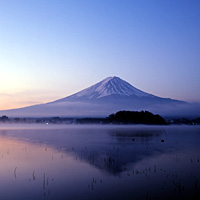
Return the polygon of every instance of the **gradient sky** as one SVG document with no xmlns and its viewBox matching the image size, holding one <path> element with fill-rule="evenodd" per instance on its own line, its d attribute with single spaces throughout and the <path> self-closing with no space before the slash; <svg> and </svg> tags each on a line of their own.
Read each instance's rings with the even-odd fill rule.
<svg viewBox="0 0 200 200">
<path fill-rule="evenodd" d="M 139 89 L 155 95 L 193 102 L 200 102 L 200 0 L 194 0 L 0 0 L 0 109 L 8 109 L 52 101 L 69 95 L 87 87 L 109 76 L 118 76 Z"/>
</svg>

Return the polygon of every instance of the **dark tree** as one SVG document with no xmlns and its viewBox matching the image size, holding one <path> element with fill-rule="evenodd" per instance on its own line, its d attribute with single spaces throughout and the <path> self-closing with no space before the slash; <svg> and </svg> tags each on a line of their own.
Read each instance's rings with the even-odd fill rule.
<svg viewBox="0 0 200 200">
<path fill-rule="evenodd" d="M 115 114 L 111 114 L 107 119 L 106 117 L 106 121 L 112 123 L 132 124 L 154 124 L 163 125 L 167 124 L 165 120 L 159 115 L 155 115 L 147 111 L 143 111 L 139 112 L 135 111 L 120 111 Z"/>
<path fill-rule="evenodd" d="M 9 121 L 9 118 L 8 117 L 4 115 L 5 116 L 0 117 L 0 121 L 4 122 Z"/>
</svg>

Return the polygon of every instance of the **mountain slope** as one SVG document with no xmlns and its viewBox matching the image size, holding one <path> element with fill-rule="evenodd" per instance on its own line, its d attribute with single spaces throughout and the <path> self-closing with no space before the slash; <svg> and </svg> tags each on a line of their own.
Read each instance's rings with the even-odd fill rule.
<svg viewBox="0 0 200 200">
<path fill-rule="evenodd" d="M 153 97 L 153 95 L 146 93 L 134 87 L 127 82 L 117 77 L 109 77 L 105 79 L 90 87 L 83 90 L 68 97 L 62 99 L 57 101 L 75 100 L 79 99 L 96 100 L 105 97 L 113 95 L 127 96 L 146 97 Z"/>
<path fill-rule="evenodd" d="M 165 98 L 158 97 L 154 95 L 141 91 L 125 81 L 117 77 L 109 77 L 94 85 L 72 95 L 49 103 L 26 107 L 24 108 L 2 111 L 0 111 L 0 115 L 5 115 L 19 117 L 17 116 L 23 117 L 55 116 L 81 117 L 84 116 L 106 116 L 111 113 L 116 112 L 120 110 L 135 110 L 133 111 L 147 110 L 151 112 L 163 115 L 175 115 L 180 114 L 180 111 L 188 111 L 188 103 L 181 101 Z"/>
<path fill-rule="evenodd" d="M 134 105 L 135 108 L 142 107 L 155 104 L 157 105 L 162 104 L 180 104 L 184 103 L 184 102 L 167 98 L 162 98 L 142 91 L 136 88 L 127 82 L 123 80 L 118 77 L 109 77 L 105 79 L 92 86 L 78 92 L 70 96 L 57 100 L 53 102 L 50 102 L 50 104 L 54 104 L 68 102 L 82 102 L 104 104 L 117 104 L 122 106 L 120 107 L 124 107 L 121 105 L 128 105 L 132 107 Z"/>
</svg>

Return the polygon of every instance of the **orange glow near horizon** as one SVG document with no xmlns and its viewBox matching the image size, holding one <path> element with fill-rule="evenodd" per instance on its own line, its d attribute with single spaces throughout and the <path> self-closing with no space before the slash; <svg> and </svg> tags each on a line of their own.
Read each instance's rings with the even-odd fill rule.
<svg viewBox="0 0 200 200">
<path fill-rule="evenodd" d="M 0 105 L 0 110 L 7 110 L 20 108 L 28 106 L 35 105 L 36 103 L 35 104 L 17 103 L 10 101 L 11 102 L 6 101 L 5 102 L 1 102 Z"/>
<path fill-rule="evenodd" d="M 6 110 L 20 108 L 34 105 L 41 104 L 49 102 L 56 100 L 65 96 L 65 95 L 59 92 L 55 95 L 51 95 L 56 93 L 55 92 L 47 91 L 35 91 L 33 92 L 23 92 L 19 93 L 7 94 L 6 93 L 0 94 L 0 110 Z"/>
<path fill-rule="evenodd" d="M 6 110 L 19 108 L 28 106 L 35 105 L 40 103 L 44 103 L 42 101 L 32 100 L 33 101 L 28 101 L 28 99 L 18 98 L 14 96 L 9 96 L 11 97 L 1 97 L 0 100 L 1 100 L 0 103 L 0 110 Z"/>
</svg>

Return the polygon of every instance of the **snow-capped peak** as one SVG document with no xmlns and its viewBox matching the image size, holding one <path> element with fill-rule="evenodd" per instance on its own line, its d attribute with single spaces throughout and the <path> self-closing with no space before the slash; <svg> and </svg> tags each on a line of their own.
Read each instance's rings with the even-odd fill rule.
<svg viewBox="0 0 200 200">
<path fill-rule="evenodd" d="M 125 81 L 119 78 L 120 77 L 109 77 L 88 88 L 85 89 L 71 96 L 72 97 L 83 97 L 89 99 L 98 99 L 107 96 L 113 95 L 130 96 L 134 95 L 140 97 L 142 97 L 153 96 L 138 89 L 132 86 L 132 85 Z"/>
</svg>

